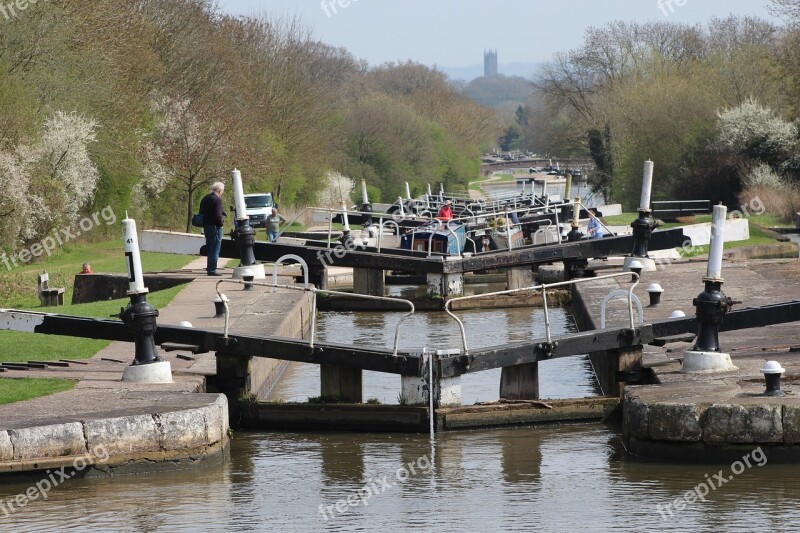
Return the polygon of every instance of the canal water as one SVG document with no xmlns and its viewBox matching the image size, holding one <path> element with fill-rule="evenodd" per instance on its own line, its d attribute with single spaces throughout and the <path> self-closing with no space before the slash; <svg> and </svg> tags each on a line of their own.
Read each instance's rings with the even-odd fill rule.
<svg viewBox="0 0 800 533">
<path fill-rule="evenodd" d="M 581 197 L 584 205 L 590 207 L 604 204 L 602 194 L 594 192 L 589 184 L 587 180 L 573 180 L 572 184 L 571 195 Z M 487 195 L 491 198 L 498 198 L 521 192 L 521 187 L 514 182 L 490 182 L 483 185 Z M 559 195 L 563 198 L 566 191 L 566 185 L 564 181 L 557 183 L 547 183 L 546 192 L 549 196 Z M 541 194 L 541 183 L 536 183 L 534 193 Z M 531 184 L 526 184 L 526 192 L 530 193 Z M 543 177 L 537 174 L 537 180 Z"/>
<path fill-rule="evenodd" d="M 472 350 L 545 337 L 544 313 L 543 309 L 500 309 L 455 312 L 465 326 L 467 346 Z M 330 342 L 393 349 L 396 326 L 405 313 L 372 313 L 337 312 L 321 314 L 317 322 L 318 339 Z M 421 352 L 424 347 L 433 350 L 459 349 L 463 344 L 457 322 L 444 313 L 417 313 L 404 321 L 399 332 L 399 351 Z M 568 398 L 592 396 L 598 393 L 587 357 L 560 358 L 540 365 L 540 394 L 542 398 Z M 292 366 L 286 376 L 271 395 L 270 400 L 303 401 L 319 395 L 319 369 L 318 365 L 298 364 Z M 465 375 L 462 379 L 462 399 L 465 404 L 498 400 L 501 370 L 497 370 Z M 376 399 L 384 404 L 397 404 L 400 391 L 400 376 L 364 371 L 363 381 L 364 399 Z M 551 326 L 553 335 L 577 330 L 572 318 L 564 309 L 551 309 Z M 490 285 L 468 285 L 465 292 L 476 294 L 504 288 Z M 420 289 L 415 287 L 390 286 L 390 293 L 400 296 L 409 296 Z"/>
<path fill-rule="evenodd" d="M 571 425 L 565 426 L 440 433 L 432 442 L 428 435 L 291 432 L 235 432 L 228 459 L 195 470 L 118 478 L 69 480 L 48 493 L 47 500 L 34 501 L 6 517 L 0 506 L 0 531 L 48 532 L 53 531 L 189 532 L 200 531 L 428 531 L 432 532 L 485 531 L 800 531 L 800 467 L 770 464 L 768 449 L 750 452 L 749 469 L 730 465 L 667 465 L 636 461 L 625 455 L 617 428 L 603 425 Z M 541 310 L 518 310 L 462 312 L 471 346 L 480 347 L 542 335 Z M 325 313 L 318 322 L 319 338 L 382 346 L 390 345 L 398 315 Z M 541 392 L 546 398 L 595 395 L 595 386 L 584 357 L 544 362 L 540 366 Z M 460 342 L 456 326 L 438 312 L 417 315 L 402 330 L 401 349 L 451 345 Z M 319 392 L 313 367 L 296 366 L 278 391 L 283 398 L 302 400 Z M 485 372 L 463 379 L 464 403 L 496 399 L 500 373 Z M 370 373 L 365 375 L 365 394 L 393 404 L 399 391 L 399 379 Z M 574 328 L 570 316 L 559 310 L 553 315 L 554 334 Z M 7 501 L 27 490 L 30 484 L 0 485 L 0 499 Z M 718 488 L 717 475 L 728 480 Z"/>
</svg>

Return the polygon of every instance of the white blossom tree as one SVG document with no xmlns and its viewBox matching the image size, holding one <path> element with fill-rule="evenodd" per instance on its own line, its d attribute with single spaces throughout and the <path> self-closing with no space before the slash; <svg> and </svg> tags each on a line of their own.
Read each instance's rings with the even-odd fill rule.
<svg viewBox="0 0 800 533">
<path fill-rule="evenodd" d="M 720 151 L 729 152 L 774 165 L 778 165 L 790 159 L 798 148 L 798 128 L 794 123 L 785 121 L 772 110 L 759 104 L 756 100 L 748 98 L 737 107 L 718 112 L 718 133 L 715 146 Z"/>
<path fill-rule="evenodd" d="M 331 171 L 327 173 L 325 177 L 326 181 L 326 186 L 320 194 L 318 199 L 320 206 L 328 207 L 339 208 L 342 201 L 349 203 L 351 194 L 356 185 L 354 180 L 340 173 Z"/>
<path fill-rule="evenodd" d="M 99 176 L 99 171 L 91 159 L 88 148 L 90 144 L 96 142 L 96 122 L 74 113 L 68 114 L 60 111 L 45 121 L 45 127 L 39 148 L 42 162 L 54 185 L 60 186 L 64 203 L 62 214 L 70 223 L 75 221 L 81 209 L 87 205 L 94 196 Z"/>
<path fill-rule="evenodd" d="M 5 193 L 0 199 L 0 218 L 7 229 L 1 237 L 6 244 L 24 244 L 33 241 L 47 233 L 57 224 L 71 224 L 76 221 L 82 209 L 93 199 L 100 173 L 89 155 L 89 145 L 96 141 L 96 122 L 75 113 L 65 113 L 59 111 L 46 120 L 40 141 L 32 146 L 22 145 L 0 151 L 0 186 Z"/>
</svg>

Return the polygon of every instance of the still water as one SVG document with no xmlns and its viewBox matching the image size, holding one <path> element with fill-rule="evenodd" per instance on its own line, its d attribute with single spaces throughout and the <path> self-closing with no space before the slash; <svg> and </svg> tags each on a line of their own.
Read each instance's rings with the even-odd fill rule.
<svg viewBox="0 0 800 533">
<path fill-rule="evenodd" d="M 664 465 L 635 461 L 625 455 L 617 429 L 601 425 L 574 425 L 538 429 L 524 428 L 439 434 L 432 443 L 427 435 L 238 432 L 233 435 L 229 459 L 197 470 L 108 479 L 70 480 L 50 492 L 46 501 L 35 501 L 11 516 L 0 515 L 0 531 L 122 531 L 126 532 L 263 531 L 555 531 L 800 531 L 800 467 L 775 465 L 754 460 L 751 467 L 694 503 L 684 503 L 681 510 L 667 506 L 719 472 L 730 474 L 731 465 L 705 466 Z M 472 346 L 479 347 L 541 335 L 541 310 L 462 312 Z M 320 338 L 384 346 L 390 344 L 398 315 L 327 313 L 319 321 Z M 539 368 L 543 397 L 594 395 L 594 382 L 583 357 L 543 363 Z M 434 313 L 417 315 L 403 330 L 401 347 L 409 349 L 459 342 L 457 328 L 444 317 Z M 318 382 L 310 367 L 297 366 L 278 392 L 284 397 L 298 400 L 318 393 Z M 464 403 L 497 398 L 499 373 L 485 372 L 463 379 Z M 399 390 L 398 378 L 365 374 L 365 394 L 393 403 Z M 28 484 L 0 486 L 0 499 L 8 499 L 27 490 Z M 554 333 L 572 328 L 569 316 L 559 311 L 554 318 Z"/>
<path fill-rule="evenodd" d="M 460 311 L 456 313 L 463 322 L 467 335 L 467 344 L 470 350 L 545 337 L 543 309 L 508 309 L 499 310 Z M 331 342 L 392 349 L 394 341 L 396 325 L 405 313 L 342 313 L 326 313 L 317 320 L 317 334 L 319 339 Z M 399 351 L 421 352 L 426 346 L 429 350 L 456 349 L 461 347 L 462 341 L 457 323 L 445 313 L 418 313 L 405 320 L 400 330 Z M 598 392 L 587 357 L 560 358 L 540 365 L 540 394 L 542 398 L 564 398 L 594 396 Z M 319 366 L 302 364 L 293 366 L 271 396 L 270 400 L 303 401 L 319 394 Z M 499 393 L 500 369 L 463 376 L 462 381 L 462 399 L 464 404 L 497 400 Z M 400 390 L 400 376 L 364 371 L 364 399 L 374 398 L 385 404 L 397 404 Z M 556 308 L 549 313 L 553 335 L 576 330 L 572 317 L 562 309 Z M 406 297 L 416 287 L 390 287 L 390 293 Z M 476 285 L 467 285 L 467 292 L 482 293 L 497 287 Z"/>
</svg>

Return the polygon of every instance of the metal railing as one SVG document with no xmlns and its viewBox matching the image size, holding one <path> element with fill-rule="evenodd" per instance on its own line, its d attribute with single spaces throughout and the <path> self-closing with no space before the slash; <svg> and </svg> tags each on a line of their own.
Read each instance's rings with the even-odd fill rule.
<svg viewBox="0 0 800 533">
<path fill-rule="evenodd" d="M 635 329 L 633 309 L 633 291 L 639 282 L 639 275 L 635 273 L 627 272 L 604 275 L 592 278 L 585 278 L 549 284 L 544 284 L 528 287 L 495 292 L 463 297 L 453 298 L 447 301 L 444 308 L 447 314 L 453 318 L 459 325 L 462 340 L 462 344 L 464 355 L 469 355 L 465 329 L 462 321 L 452 312 L 450 308 L 453 302 L 478 299 L 491 296 L 508 295 L 523 292 L 535 291 L 542 290 L 545 319 L 546 339 L 548 343 L 552 342 L 552 337 L 550 323 L 549 311 L 546 290 L 558 287 L 568 286 L 595 281 L 620 277 L 635 277 L 635 282 L 633 282 L 628 290 L 628 301 L 630 313 L 630 321 L 631 329 Z"/>
<path fill-rule="evenodd" d="M 259 286 L 277 289 L 277 288 L 304 292 L 311 292 L 313 296 L 312 301 L 312 309 L 309 346 L 313 349 L 315 341 L 315 323 L 317 294 L 337 295 L 361 298 L 371 300 L 398 302 L 406 304 L 410 307 L 410 311 L 399 320 L 395 329 L 395 334 L 392 355 L 396 357 L 398 352 L 400 328 L 404 321 L 415 313 L 415 307 L 412 301 L 399 298 L 374 296 L 320 289 L 308 285 L 301 287 L 294 285 L 282 285 L 278 284 L 252 281 L 236 280 L 231 279 L 229 280 L 219 280 L 216 284 L 216 292 L 223 304 L 225 312 L 224 321 L 224 338 L 227 339 L 229 335 L 229 306 L 227 297 L 224 297 L 220 291 L 220 285 L 224 283 L 252 286 Z"/>
</svg>

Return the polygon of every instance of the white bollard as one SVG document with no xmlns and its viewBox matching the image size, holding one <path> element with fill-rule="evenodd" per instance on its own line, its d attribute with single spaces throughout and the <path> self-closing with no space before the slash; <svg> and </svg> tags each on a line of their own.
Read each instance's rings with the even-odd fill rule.
<svg viewBox="0 0 800 533">
<path fill-rule="evenodd" d="M 362 203 L 365 204 L 369 204 L 368 194 L 366 181 L 363 178 L 361 182 L 362 199 Z"/>
<path fill-rule="evenodd" d="M 644 163 L 644 174 L 640 205 L 640 210 L 645 211 L 650 209 L 652 186 L 654 167 L 654 163 L 649 160 Z"/>
<path fill-rule="evenodd" d="M 409 201 L 412 200 L 409 183 L 405 181 L 405 185 L 406 197 Z"/>
<path fill-rule="evenodd" d="M 157 312 L 146 302 L 146 295 L 149 291 L 144 284 L 137 230 L 135 220 L 129 219 L 126 212 L 126 218 L 122 221 L 125 256 L 126 254 L 129 285 L 129 289 L 127 293 L 131 298 L 131 306 L 126 309 L 120 317 L 125 321 L 126 317 L 124 315 L 139 306 L 143 306 L 157 316 Z M 151 345 L 152 354 L 157 360 L 143 364 L 136 361 L 123 371 L 122 382 L 151 383 L 165 384 L 173 382 L 170 362 L 160 360 L 155 351 L 155 346 L 151 336 L 148 340 Z M 147 343 L 137 337 L 137 357 L 141 356 L 138 350 L 148 351 L 144 347 Z M 131 314 L 135 329 L 138 318 Z M 141 313 L 141 308 L 137 311 Z M 129 326 L 131 322 L 126 322 Z M 138 335 L 134 331 L 134 336 Z"/>
<path fill-rule="evenodd" d="M 346 204 L 343 200 L 341 203 L 342 212 L 343 216 L 343 231 L 348 232 L 350 231 L 349 221 L 347 207 L 346 208 Z"/>
<path fill-rule="evenodd" d="M 706 279 L 715 280 L 722 280 L 721 274 L 724 239 L 724 235 L 725 223 L 727 215 L 727 207 L 723 205 L 714 205 L 713 212 L 711 232 L 711 238 Z"/>
<path fill-rule="evenodd" d="M 242 181 L 241 172 L 237 169 L 232 170 L 232 177 L 236 215 L 236 219 L 240 221 L 249 219 L 246 213 L 246 205 L 244 197 L 243 183 Z"/>
<path fill-rule="evenodd" d="M 136 224 L 135 220 L 127 218 L 127 212 L 126 217 L 122 222 L 123 230 L 124 248 L 127 264 L 129 287 L 128 295 L 139 294 L 147 294 L 149 291 L 144 284 L 137 230 Z"/>
<path fill-rule="evenodd" d="M 572 228 L 579 228 L 580 202 L 581 200 L 579 196 L 574 199 L 573 213 Z"/>
</svg>

